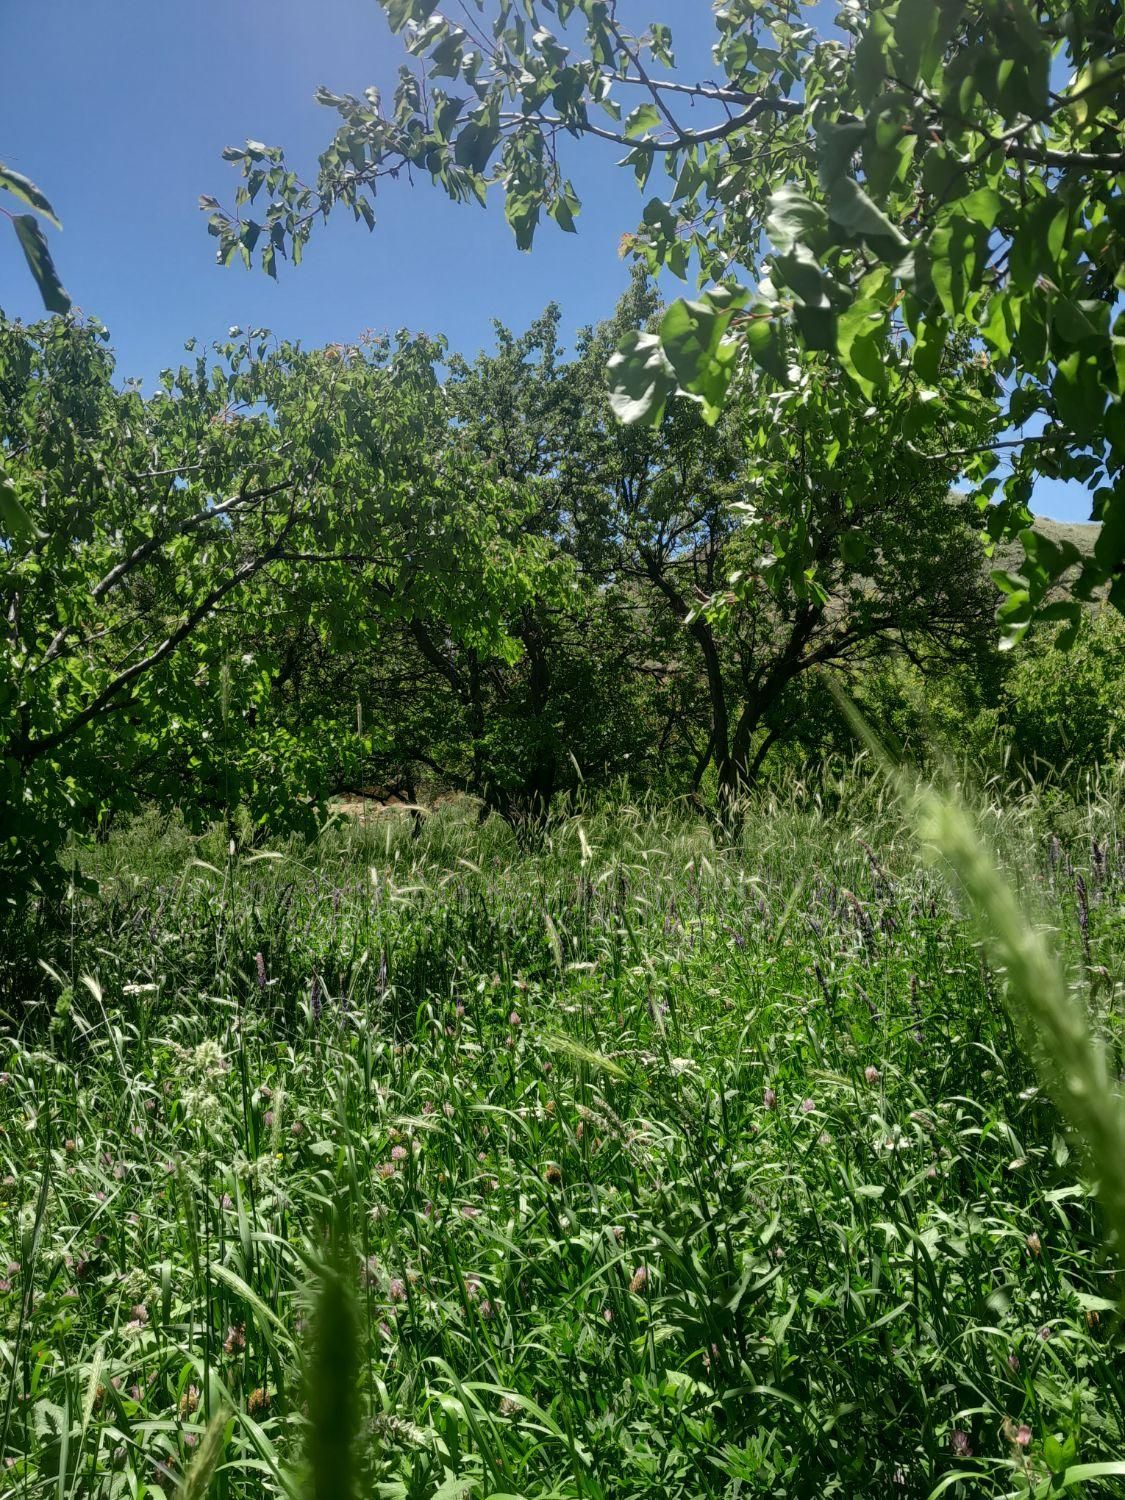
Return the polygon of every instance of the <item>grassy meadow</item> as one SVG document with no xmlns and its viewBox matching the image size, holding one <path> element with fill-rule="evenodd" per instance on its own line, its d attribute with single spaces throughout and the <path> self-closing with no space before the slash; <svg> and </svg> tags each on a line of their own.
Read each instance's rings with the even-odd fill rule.
<svg viewBox="0 0 1125 1500">
<path fill-rule="evenodd" d="M 562 814 L 531 844 L 453 802 L 427 818 L 417 839 L 404 813 L 337 822 L 315 843 L 231 854 L 220 832 L 201 840 L 151 818 L 126 827 L 78 861 L 67 901 L 8 929 L 0 953 L 0 1407 L 5 1457 L 0 1493 L 14 1497 L 292 1496 L 354 1493 L 398 1500 L 510 1497 L 990 1496 L 1055 1493 L 1051 1476 L 1074 1464 L 1106 1467 L 1066 1493 L 1125 1494 L 1125 1364 L 1103 1231 L 1081 1157 L 1017 1043 L 993 972 L 940 872 L 924 867 L 895 806 L 876 783 L 851 775 L 750 803 L 736 839 L 724 841 L 697 815 L 654 805 Z M 1121 1073 L 1125 846 L 1117 796 L 1097 790 L 1081 803 L 1012 797 L 989 804 L 984 822 L 1037 918 L 1049 925 Z M 305 1462 L 327 1454 L 306 1490 Z"/>
</svg>

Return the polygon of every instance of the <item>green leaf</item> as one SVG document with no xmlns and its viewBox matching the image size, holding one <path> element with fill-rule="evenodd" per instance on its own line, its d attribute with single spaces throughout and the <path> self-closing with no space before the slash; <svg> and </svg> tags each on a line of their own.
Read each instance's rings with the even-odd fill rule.
<svg viewBox="0 0 1125 1500">
<path fill-rule="evenodd" d="M 1113 504 L 1104 506 L 1102 523 L 1094 547 L 1094 559 L 1108 573 L 1112 573 L 1125 559 L 1125 497 L 1119 491 Z"/>
<path fill-rule="evenodd" d="M 664 353 L 674 372 L 681 391 L 702 402 L 704 418 L 711 426 L 716 421 L 723 407 L 737 358 L 738 343 L 724 338 L 731 319 L 731 311 L 716 311 L 709 302 L 680 299 L 669 307 L 661 323 L 660 340 Z"/>
<path fill-rule="evenodd" d="M 929 384 L 935 383 L 938 378 L 941 361 L 949 331 L 948 322 L 939 316 L 931 316 L 919 324 L 917 335 L 912 353 L 912 366 L 920 378 Z"/>
<path fill-rule="evenodd" d="M 55 268 L 43 230 L 33 215 L 16 215 L 12 221 L 30 270 L 36 282 L 45 307 L 50 311 L 61 314 L 69 312 L 71 303 Z"/>
<path fill-rule="evenodd" d="M 14 541 L 27 541 L 40 534 L 34 521 L 19 499 L 14 483 L 8 475 L 0 467 L 0 533 Z"/>
<path fill-rule="evenodd" d="M 769 201 L 766 219 L 766 233 L 780 255 L 789 255 L 800 245 L 807 245 L 828 227 L 828 217 L 823 207 L 791 185 L 786 185 L 774 192 Z"/>
<path fill-rule="evenodd" d="M 5 189 L 47 219 L 57 228 L 61 230 L 62 226 L 48 200 L 36 184 L 22 174 L 0 163 L 0 189 Z"/>
<path fill-rule="evenodd" d="M 894 45 L 898 60 L 896 75 L 905 85 L 913 85 L 921 74 L 923 81 L 930 83 L 932 72 L 940 58 L 937 36 L 941 7 L 932 0 L 900 0 L 892 26 Z"/>
<path fill-rule="evenodd" d="M 627 116 L 624 126 L 624 134 L 627 139 L 637 139 L 659 126 L 661 117 L 654 104 L 645 103 L 638 106 Z"/>
<path fill-rule="evenodd" d="M 837 351 L 845 369 L 870 401 L 885 382 L 884 351 L 886 316 L 884 308 L 877 303 L 863 298 L 858 299 L 838 317 Z"/>
<path fill-rule="evenodd" d="M 882 10 L 876 10 L 871 13 L 866 27 L 855 50 L 853 69 L 856 94 L 864 105 L 870 104 L 881 89 L 890 70 L 890 49 L 893 38 L 891 23 Z"/>
<path fill-rule="evenodd" d="M 990 230 L 994 227 L 1001 212 L 1002 202 L 1000 195 L 994 188 L 980 187 L 956 201 L 956 209 L 966 217 L 979 223 Z"/>
<path fill-rule="evenodd" d="M 788 383 L 788 371 L 781 331 L 780 321 L 766 304 L 759 304 L 751 313 L 742 330 L 749 352 L 757 364 L 781 384 Z"/>
<path fill-rule="evenodd" d="M 479 174 L 486 170 L 490 158 L 500 140 L 500 131 L 489 123 L 470 121 L 461 128 L 454 145 L 454 158 L 457 165 Z"/>
<path fill-rule="evenodd" d="M 655 334 L 633 330 L 625 336 L 618 349 L 609 359 L 607 368 L 610 380 L 610 405 L 617 419 L 626 425 L 639 424 L 658 425 L 668 398 L 676 388 L 675 373 L 661 346 L 659 337 Z"/>
<path fill-rule="evenodd" d="M 880 255 L 881 259 L 898 259 L 910 246 L 902 233 L 875 204 L 854 179 L 845 177 L 836 182 L 829 195 L 828 212 L 831 219 L 851 235 L 868 240 Z"/>
</svg>

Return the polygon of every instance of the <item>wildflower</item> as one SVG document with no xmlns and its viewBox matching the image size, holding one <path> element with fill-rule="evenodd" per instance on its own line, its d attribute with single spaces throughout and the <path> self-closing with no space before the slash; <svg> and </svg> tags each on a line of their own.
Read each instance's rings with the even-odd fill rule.
<svg viewBox="0 0 1125 1500">
<path fill-rule="evenodd" d="M 549 1184 L 556 1185 L 560 1184 L 562 1180 L 562 1172 L 560 1167 L 553 1163 L 546 1166 L 545 1175 L 546 1180 Z"/>
<path fill-rule="evenodd" d="M 258 986 L 263 989 L 267 986 L 267 975 L 264 954 L 259 950 L 255 955 L 255 962 Z"/>
<path fill-rule="evenodd" d="M 608 1325 L 612 1323 L 613 1319 L 613 1314 L 612 1309 L 607 1306 L 601 1309 L 601 1315 L 604 1322 Z"/>
<path fill-rule="evenodd" d="M 275 1122 L 275 1115 L 273 1109 L 266 1111 L 263 1116 L 263 1122 L 266 1128 L 272 1128 Z"/>
<path fill-rule="evenodd" d="M 489 1321 L 493 1314 L 493 1308 L 490 1300 L 486 1298 L 480 1304 L 478 1311 L 482 1320 Z"/>
<path fill-rule="evenodd" d="M 766 1109 L 772 1109 L 776 1106 L 777 1096 L 775 1090 L 769 1086 L 763 1089 L 763 1104 Z"/>
<path fill-rule="evenodd" d="M 1052 1335 L 1052 1329 L 1047 1325 L 1042 1325 L 1037 1331 L 1037 1337 L 1043 1342 L 1049 1341 Z"/>
<path fill-rule="evenodd" d="M 958 1457 L 967 1458 L 972 1456 L 972 1449 L 968 1433 L 955 1428 L 950 1435 L 950 1443 L 953 1454 Z"/>
<path fill-rule="evenodd" d="M 245 1330 L 243 1324 L 236 1324 L 229 1327 L 223 1346 L 224 1350 L 229 1356 L 245 1350 L 246 1346 Z"/>
<path fill-rule="evenodd" d="M 268 1411 L 270 1404 L 270 1396 L 268 1390 L 264 1387 L 258 1387 L 251 1391 L 247 1399 L 247 1410 L 250 1415 L 259 1415 Z"/>
<path fill-rule="evenodd" d="M 68 1138 L 64 1143 L 64 1149 L 66 1152 L 71 1154 L 75 1152 L 77 1148 L 75 1140 Z"/>
<path fill-rule="evenodd" d="M 1041 1241 L 1039 1235 L 1033 1231 L 1026 1236 L 1026 1245 L 1031 1254 L 1035 1257 L 1039 1257 L 1041 1250 Z"/>
<path fill-rule="evenodd" d="M 630 1293 L 639 1294 L 643 1293 L 646 1287 L 648 1279 L 648 1271 L 646 1266 L 642 1265 L 635 1270 L 629 1284 Z"/>
<path fill-rule="evenodd" d="M 395 1145 L 390 1152 L 391 1160 L 395 1162 L 400 1162 L 408 1158 L 408 1153 L 405 1147 L 401 1145 Z"/>
<path fill-rule="evenodd" d="M 388 1178 L 395 1175 L 395 1165 L 391 1162 L 385 1162 L 379 1164 L 376 1170 L 381 1177 Z"/>
<path fill-rule="evenodd" d="M 292 1137 L 299 1137 L 304 1133 L 305 1127 L 302 1121 L 298 1120 L 294 1120 L 290 1126 L 289 1132 Z"/>
<path fill-rule="evenodd" d="M 198 1408 L 200 1396 L 198 1387 L 193 1384 L 188 1386 L 180 1397 L 178 1405 L 179 1416 L 182 1421 L 186 1421 Z"/>
<path fill-rule="evenodd" d="M 407 1296 L 407 1291 L 405 1283 L 402 1279 L 395 1278 L 390 1281 L 388 1288 L 388 1294 L 392 1303 L 399 1303 L 405 1301 Z"/>
<path fill-rule="evenodd" d="M 470 1204 L 463 1204 L 460 1210 L 462 1217 L 469 1219 L 476 1219 L 480 1214 L 480 1209 Z"/>
<path fill-rule="evenodd" d="M 1013 1373 L 1018 1372 L 1020 1368 L 1020 1359 L 1014 1351 L 1010 1351 L 1007 1357 L 1007 1362 L 1010 1369 Z"/>
<path fill-rule="evenodd" d="M 879 1069 L 873 1065 L 869 1064 L 864 1071 L 864 1076 L 866 1081 L 869 1085 L 873 1085 L 878 1082 L 881 1075 Z"/>
<path fill-rule="evenodd" d="M 1022 1448 L 1027 1448 L 1030 1444 L 1032 1437 L 1032 1433 L 1030 1427 L 1026 1424 L 1021 1424 L 1018 1429 L 1016 1435 L 1016 1443 Z"/>
<path fill-rule="evenodd" d="M 811 1114 L 815 1109 L 815 1103 L 813 1099 L 808 1097 L 803 1099 L 800 1106 L 800 1110 L 802 1114 Z"/>
<path fill-rule="evenodd" d="M 513 1010 L 510 1014 L 508 1019 L 510 1027 L 517 1028 L 522 1024 L 521 1019 L 517 1011 Z"/>
</svg>

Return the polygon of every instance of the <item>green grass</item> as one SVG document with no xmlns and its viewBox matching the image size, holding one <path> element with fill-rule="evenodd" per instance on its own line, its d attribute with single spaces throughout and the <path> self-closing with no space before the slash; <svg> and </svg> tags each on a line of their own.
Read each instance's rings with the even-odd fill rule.
<svg viewBox="0 0 1125 1500">
<path fill-rule="evenodd" d="M 84 861 L 99 887 L 7 931 L 0 974 L 7 1041 L 0 1043 L 0 1418 L 6 1429 L 5 1496 L 137 1496 L 183 1491 L 229 1497 L 342 1493 L 399 1497 L 986 1496 L 1025 1493 L 1068 1465 L 1116 1465 L 1125 1457 L 1125 1385 L 1112 1262 L 1082 1155 L 1039 1085 L 1002 1005 L 1001 985 L 939 873 L 924 867 L 898 814 L 871 783 L 851 779 L 753 806 L 733 848 L 689 817 L 651 807 L 560 818 L 533 851 L 454 807 L 430 819 L 417 842 L 398 815 L 256 859 L 143 821 Z M 989 826 L 1062 954 L 1121 1075 L 1125 864 L 1112 797 L 1081 808 L 997 802 Z M 1109 1471 L 1068 1493 L 1125 1494 L 1125 1480 Z"/>
</svg>

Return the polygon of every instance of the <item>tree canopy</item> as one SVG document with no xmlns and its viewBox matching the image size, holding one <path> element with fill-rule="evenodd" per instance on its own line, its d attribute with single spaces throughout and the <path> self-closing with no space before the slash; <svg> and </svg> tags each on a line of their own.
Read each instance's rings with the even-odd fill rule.
<svg viewBox="0 0 1125 1500">
<path fill-rule="evenodd" d="M 244 174 L 233 213 L 206 198 L 221 260 L 255 258 L 273 275 L 282 254 L 297 261 L 315 223 L 342 207 L 373 227 L 377 196 L 389 179 L 426 174 L 456 201 L 482 201 L 496 188 L 519 245 L 529 247 L 544 214 L 571 232 L 581 205 L 565 163 L 569 141 L 591 137 L 616 143 L 648 199 L 630 249 L 645 266 L 699 279 L 700 295 L 669 306 L 659 329 L 631 333 L 614 358 L 615 404 L 623 419 L 655 421 L 671 394 L 688 395 L 713 422 L 748 371 L 771 385 L 786 416 L 843 372 L 838 421 L 850 401 L 888 415 L 911 445 L 933 416 L 966 417 L 961 361 L 947 362 L 951 340 L 967 341 L 988 376 L 973 395 L 974 439 L 949 452 L 973 486 L 990 538 L 1020 534 L 1027 544 L 1021 571 L 1002 576 L 1001 620 L 1011 641 L 1036 617 L 1077 623 L 1082 601 L 1101 588 L 1125 608 L 1125 357 L 1121 102 L 1125 85 L 1125 19 L 1110 1 L 884 0 L 842 6 L 832 33 L 820 36 L 787 2 L 738 0 L 713 10 L 715 79 L 682 76 L 667 25 L 643 25 L 617 0 L 506 0 L 447 17 L 428 0 L 382 0 L 415 63 L 403 66 L 393 98 L 318 93 L 340 121 L 313 184 L 292 172 L 281 149 L 253 142 L 225 153 Z M 1030 529 L 1032 485 L 1042 475 L 1084 482 L 1102 532 L 1091 557 L 1048 544 Z M 1056 582 L 1070 571 L 1073 598 L 1058 598 Z"/>
</svg>

